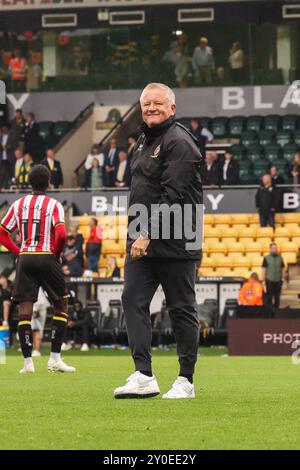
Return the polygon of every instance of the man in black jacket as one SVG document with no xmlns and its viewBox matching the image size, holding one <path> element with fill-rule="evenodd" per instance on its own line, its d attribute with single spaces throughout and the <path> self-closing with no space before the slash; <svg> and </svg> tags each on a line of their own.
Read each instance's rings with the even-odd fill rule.
<svg viewBox="0 0 300 470">
<path fill-rule="evenodd" d="M 91 318 L 90 312 L 86 309 L 84 309 L 81 300 L 75 300 L 67 325 L 65 336 L 65 340 L 61 347 L 62 351 L 70 350 L 72 347 L 71 341 L 80 341 L 81 345 L 81 351 L 88 351 L 89 349 L 90 338 L 89 329 Z"/>
<path fill-rule="evenodd" d="M 140 101 L 144 123 L 142 127 L 142 134 L 136 145 L 131 164 L 132 179 L 129 206 L 127 253 L 125 264 L 125 281 L 122 299 L 129 341 L 135 366 L 135 373 L 128 378 L 126 385 L 115 389 L 114 396 L 120 398 L 148 397 L 158 395 L 160 391 L 151 366 L 151 325 L 149 309 L 150 303 L 159 285 L 163 288 L 176 342 L 180 366 L 179 375 L 170 389 L 162 398 L 195 398 L 193 377 L 197 354 L 199 333 L 195 307 L 195 286 L 196 268 L 201 259 L 202 207 L 203 199 L 200 172 L 201 155 L 195 139 L 189 131 L 175 121 L 176 104 L 174 92 L 167 85 L 151 83 L 143 90 Z"/>
<path fill-rule="evenodd" d="M 59 161 L 55 159 L 55 154 L 53 149 L 48 149 L 46 154 L 46 158 L 40 163 L 46 166 L 50 172 L 50 185 L 51 189 L 57 189 L 62 187 L 63 185 L 63 175 L 60 162 Z"/>
<path fill-rule="evenodd" d="M 33 113 L 28 113 L 26 117 L 26 122 L 24 128 L 24 135 L 25 153 L 30 153 L 33 159 L 34 163 L 38 163 L 43 159 L 44 145 L 42 139 L 39 134 L 39 124 L 35 121 L 35 117 Z"/>
<path fill-rule="evenodd" d="M 262 184 L 258 190 L 256 194 L 256 206 L 258 209 L 260 220 L 260 226 L 263 227 L 270 226 L 275 230 L 275 213 L 278 200 L 276 188 L 272 184 L 272 180 L 271 175 L 267 174 L 262 177 Z"/>
<path fill-rule="evenodd" d="M 239 182 L 239 166 L 238 162 L 234 161 L 233 158 L 233 152 L 229 149 L 228 148 L 225 152 L 225 159 L 223 165 L 222 164 L 221 184 L 226 185 L 237 185 Z"/>
</svg>

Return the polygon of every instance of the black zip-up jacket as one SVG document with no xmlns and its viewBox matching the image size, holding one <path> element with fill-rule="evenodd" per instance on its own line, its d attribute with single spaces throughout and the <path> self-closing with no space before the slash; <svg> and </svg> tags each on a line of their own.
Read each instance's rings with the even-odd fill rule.
<svg viewBox="0 0 300 470">
<path fill-rule="evenodd" d="M 134 204 L 143 204 L 147 208 L 149 218 L 140 224 L 141 233 L 151 239 L 147 252 L 148 257 L 178 258 L 200 260 L 202 252 L 200 244 L 195 250 L 185 245 L 192 241 L 190 235 L 186 236 L 182 222 L 182 237 L 176 240 L 174 236 L 174 220 L 171 216 L 170 224 L 166 223 L 162 224 L 162 218 L 158 211 L 151 212 L 151 206 L 164 204 L 168 206 L 179 205 L 183 213 L 183 206 L 186 204 L 190 205 L 193 223 L 191 230 L 195 231 L 196 210 L 198 215 L 202 212 L 203 197 L 200 170 L 201 155 L 195 137 L 184 127 L 175 121 L 175 117 L 171 117 L 159 125 L 151 128 L 144 123 L 141 128 L 143 133 L 138 140 L 134 150 L 131 165 L 132 178 L 129 202 L 129 212 Z M 130 224 L 136 217 L 129 214 L 129 230 L 127 242 L 127 252 L 129 253 L 134 237 L 130 235 Z M 162 239 L 161 234 L 162 229 L 166 228 L 166 224 L 170 226 L 171 239 Z M 159 239 L 151 237 L 153 227 L 159 228 Z M 203 230 L 201 221 L 201 231 Z"/>
</svg>

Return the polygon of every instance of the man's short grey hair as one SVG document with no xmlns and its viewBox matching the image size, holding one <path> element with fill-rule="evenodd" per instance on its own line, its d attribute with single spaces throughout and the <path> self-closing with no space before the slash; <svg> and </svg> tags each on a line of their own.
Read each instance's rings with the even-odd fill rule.
<svg viewBox="0 0 300 470">
<path fill-rule="evenodd" d="M 140 99 L 141 100 L 143 95 L 146 91 L 150 89 L 154 89 L 158 88 L 163 90 L 171 104 L 175 104 L 175 95 L 172 89 L 166 85 L 161 83 L 149 83 L 143 90 L 141 94 Z"/>
</svg>

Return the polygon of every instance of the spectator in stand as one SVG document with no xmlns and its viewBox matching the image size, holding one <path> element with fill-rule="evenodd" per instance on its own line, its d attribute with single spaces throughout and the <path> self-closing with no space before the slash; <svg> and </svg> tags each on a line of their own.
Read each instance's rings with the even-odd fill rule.
<svg viewBox="0 0 300 470">
<path fill-rule="evenodd" d="M 102 234 L 101 228 L 96 218 L 92 218 L 90 222 L 90 234 L 88 239 L 86 243 L 86 254 L 88 262 L 88 270 L 98 273 L 98 265 L 101 253 L 102 241 Z"/>
<path fill-rule="evenodd" d="M 14 152 L 15 161 L 14 170 L 14 175 L 11 182 L 12 185 L 16 185 L 18 180 L 19 176 L 20 169 L 23 162 L 23 156 L 22 152 L 20 148 L 16 148 Z"/>
<path fill-rule="evenodd" d="M 212 142 L 214 137 L 212 133 L 206 128 L 201 125 L 201 119 L 196 118 L 192 118 L 190 125 L 190 130 L 194 136 L 195 136 L 198 141 L 199 146 L 201 155 L 202 155 L 203 160 L 205 158 L 206 146 L 207 142 Z"/>
<path fill-rule="evenodd" d="M 31 156 L 28 152 L 24 154 L 22 161 L 22 162 L 19 166 L 19 171 L 16 183 L 17 183 L 18 188 L 24 189 L 29 188 L 30 184 L 29 183 L 29 174 L 34 164 Z"/>
<path fill-rule="evenodd" d="M 99 167 L 101 167 L 101 169 L 104 165 L 104 154 L 101 152 L 100 151 L 98 145 L 93 145 L 90 152 L 87 156 L 85 162 L 85 170 L 87 171 L 91 169 L 93 165 L 93 160 L 96 159 L 97 159 L 99 163 Z"/>
<path fill-rule="evenodd" d="M 24 149 L 24 142 L 25 122 L 26 122 L 21 109 L 16 109 L 15 111 L 15 115 L 11 122 L 11 135 L 13 144 L 15 148 L 19 147 L 23 153 Z"/>
<path fill-rule="evenodd" d="M 45 324 L 47 315 L 47 308 L 51 305 L 43 289 L 41 287 L 39 290 L 38 297 L 37 301 L 33 305 L 32 329 L 33 337 L 33 346 L 32 357 L 41 357 L 41 352 L 40 352 Z"/>
<path fill-rule="evenodd" d="M 117 265 L 116 258 L 112 256 L 111 255 L 108 259 L 108 262 L 105 277 L 108 278 L 120 278 L 120 270 L 118 266 Z"/>
<path fill-rule="evenodd" d="M 26 87 L 27 73 L 28 69 L 25 58 L 22 57 L 20 49 L 16 48 L 12 57 L 9 62 L 9 73 L 11 78 L 12 88 L 12 92 L 22 92 L 26 91 Z"/>
<path fill-rule="evenodd" d="M 0 318 L 2 322 L 2 326 L 9 326 L 9 318 L 11 306 L 12 287 L 9 280 L 8 279 L 4 274 L 0 274 Z"/>
<path fill-rule="evenodd" d="M 113 187 L 114 185 L 114 174 L 118 161 L 118 156 L 120 149 L 118 148 L 118 144 L 117 140 L 114 138 L 110 140 L 110 146 L 109 150 L 105 153 L 104 164 L 105 169 L 104 172 L 104 183 L 106 187 Z"/>
<path fill-rule="evenodd" d="M 199 46 L 195 48 L 192 58 L 192 63 L 193 69 L 195 73 L 195 81 L 196 85 L 202 85 L 207 86 L 212 85 L 213 77 L 213 73 L 215 66 L 212 48 L 208 46 L 208 39 L 205 37 L 201 37 L 199 42 Z"/>
<path fill-rule="evenodd" d="M 278 202 L 278 194 L 276 188 L 272 184 L 272 180 L 271 175 L 267 174 L 262 177 L 262 184 L 258 190 L 255 197 L 256 206 L 258 210 L 260 219 L 260 226 L 263 227 L 270 226 L 275 230 L 275 213 Z"/>
<path fill-rule="evenodd" d="M 85 179 L 84 186 L 85 188 L 98 189 L 102 187 L 103 187 L 103 167 L 99 165 L 99 160 L 95 157 L 92 162 L 92 165 L 90 169 L 85 171 Z"/>
<path fill-rule="evenodd" d="M 90 312 L 86 309 L 84 309 L 82 304 L 80 300 L 75 300 L 69 318 L 65 334 L 65 340 L 62 346 L 61 350 L 66 351 L 71 349 L 73 344 L 77 341 L 81 341 L 81 351 L 88 351 L 89 349 L 90 338 L 89 335 L 89 328 L 91 320 Z"/>
<path fill-rule="evenodd" d="M 179 62 L 181 57 L 181 53 L 179 44 L 177 40 L 172 40 L 174 41 L 171 41 L 169 50 L 165 52 L 165 53 L 162 58 L 162 64 L 164 68 L 165 76 L 166 80 L 171 82 L 174 83 L 175 74 L 175 69 Z"/>
<path fill-rule="evenodd" d="M 81 266 L 83 267 L 83 246 L 84 240 L 83 236 L 79 231 L 79 225 L 75 225 L 71 227 L 69 235 L 72 235 L 75 239 L 75 247 L 78 253 L 78 258 L 79 258 L 81 262 Z"/>
<path fill-rule="evenodd" d="M 235 41 L 232 45 L 231 49 L 230 49 L 228 61 L 229 61 L 230 71 L 232 80 L 234 84 L 239 84 L 240 86 L 243 82 L 244 78 L 244 54 L 240 44 L 239 41 Z"/>
<path fill-rule="evenodd" d="M 278 168 L 276 166 L 272 166 L 270 170 L 270 174 L 272 178 L 272 182 L 273 186 L 280 185 L 285 183 L 285 181 L 283 177 L 279 172 Z"/>
<path fill-rule="evenodd" d="M 7 125 L 3 125 L 1 129 L 0 140 L 0 187 L 8 189 L 10 185 L 10 181 L 13 176 L 14 164 L 14 147 L 9 127 Z"/>
<path fill-rule="evenodd" d="M 267 296 L 267 302 L 269 306 L 274 306 L 275 308 L 279 308 L 280 302 L 280 296 L 283 282 L 287 274 L 282 256 L 279 254 L 278 249 L 276 243 L 270 243 L 270 253 L 264 257 L 262 266 L 263 270 L 263 282 L 265 283 Z"/>
<path fill-rule="evenodd" d="M 189 59 L 184 53 L 180 52 L 180 58 L 175 68 L 176 85 L 177 86 L 181 88 L 186 88 L 188 85 L 188 77 L 190 66 Z"/>
<path fill-rule="evenodd" d="M 216 86 L 228 86 L 232 84 L 232 83 L 228 74 L 228 71 L 223 67 L 218 67 L 216 71 L 216 72 L 214 80 Z"/>
<path fill-rule="evenodd" d="M 63 175 L 60 162 L 59 161 L 55 159 L 55 155 L 54 150 L 50 148 L 51 149 L 48 149 L 46 153 L 46 158 L 40 163 L 44 165 L 49 169 L 50 173 L 50 188 L 53 189 L 58 189 L 62 187 L 63 185 Z"/>
<path fill-rule="evenodd" d="M 292 178 L 292 182 L 295 186 L 296 185 L 300 183 L 300 151 L 297 151 L 293 159 L 291 167 L 290 175 Z"/>
<path fill-rule="evenodd" d="M 62 269 L 65 276 L 74 277 L 80 277 L 82 274 L 82 262 L 80 256 L 76 247 L 76 238 L 72 235 L 67 235 L 66 245 L 62 257 Z"/>
<path fill-rule="evenodd" d="M 202 184 L 206 186 L 219 186 L 221 181 L 220 167 L 217 160 L 216 161 L 214 153 L 209 151 L 210 152 L 206 152 L 206 155 L 205 160 L 202 160 L 200 171 L 202 180 Z"/>
<path fill-rule="evenodd" d="M 248 306 L 263 306 L 263 297 L 264 291 L 262 283 L 259 280 L 257 273 L 253 272 L 250 277 L 248 281 L 243 284 L 238 294 L 238 299 L 239 305 Z"/>
<path fill-rule="evenodd" d="M 131 160 L 135 146 L 136 145 L 138 136 L 134 134 L 128 138 L 127 159 L 130 164 Z"/>
<path fill-rule="evenodd" d="M 35 121 L 35 117 L 33 113 L 27 113 L 26 120 L 24 130 L 24 138 L 25 152 L 31 153 L 34 163 L 37 163 L 41 161 L 43 157 L 43 143 L 41 138 L 39 134 L 39 124 Z"/>
<path fill-rule="evenodd" d="M 118 155 L 118 161 L 115 167 L 114 176 L 114 186 L 119 188 L 126 187 L 130 187 L 131 181 L 131 177 L 130 166 L 128 163 L 127 158 L 127 154 L 125 150 L 121 150 Z"/>
<path fill-rule="evenodd" d="M 233 154 L 232 150 L 228 149 L 225 152 L 225 158 L 224 162 L 222 166 L 222 170 L 221 174 L 222 178 L 222 185 L 237 185 L 239 182 L 239 165 L 237 161 L 233 160 Z"/>
</svg>

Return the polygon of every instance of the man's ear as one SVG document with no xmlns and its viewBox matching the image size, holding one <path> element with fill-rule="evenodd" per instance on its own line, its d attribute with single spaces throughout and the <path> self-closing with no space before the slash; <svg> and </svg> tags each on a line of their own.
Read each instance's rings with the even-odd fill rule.
<svg viewBox="0 0 300 470">
<path fill-rule="evenodd" d="M 175 115 L 176 111 L 176 104 L 172 104 L 171 107 L 173 114 L 171 115 Z"/>
</svg>

